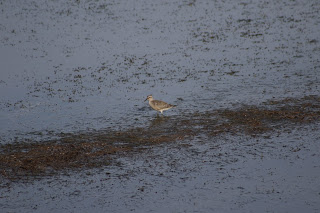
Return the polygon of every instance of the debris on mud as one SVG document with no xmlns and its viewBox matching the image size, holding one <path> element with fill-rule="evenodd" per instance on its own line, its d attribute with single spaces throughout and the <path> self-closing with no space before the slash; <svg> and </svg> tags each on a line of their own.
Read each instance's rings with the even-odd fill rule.
<svg viewBox="0 0 320 213">
<path fill-rule="evenodd" d="M 289 128 L 293 128 L 294 125 L 319 121 L 320 117 L 320 97 L 314 96 L 309 96 L 299 99 L 294 99 L 274 100 L 263 103 L 264 106 L 243 106 L 237 109 L 232 109 L 214 110 L 201 113 L 194 113 L 183 115 L 169 117 L 161 116 L 155 118 L 150 125 L 144 128 L 135 128 L 122 131 L 101 130 L 92 132 L 68 134 L 60 134 L 58 139 L 53 139 L 48 141 L 36 142 L 19 142 L 12 144 L 8 144 L 0 146 L 0 173 L 2 177 L 15 181 L 36 177 L 56 174 L 60 171 L 68 169 L 91 168 L 95 168 L 111 164 L 119 155 L 140 152 L 155 145 L 172 142 L 179 140 L 186 140 L 195 136 L 204 135 L 211 137 L 223 134 L 245 134 L 253 136 L 269 132 L 272 134 L 272 130 L 279 130 Z"/>
</svg>

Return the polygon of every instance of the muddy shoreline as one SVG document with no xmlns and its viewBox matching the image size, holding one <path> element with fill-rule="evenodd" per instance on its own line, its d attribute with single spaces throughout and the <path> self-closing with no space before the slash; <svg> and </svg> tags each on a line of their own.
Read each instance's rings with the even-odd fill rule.
<svg viewBox="0 0 320 213">
<path fill-rule="evenodd" d="M 139 153 L 158 145 L 168 143 L 173 143 L 177 141 L 187 141 L 201 135 L 210 138 L 225 134 L 238 135 L 247 135 L 253 137 L 263 137 L 267 138 L 282 131 L 287 131 L 299 125 L 306 125 L 320 120 L 320 97 L 314 96 L 307 96 L 300 99 L 271 100 L 263 103 L 262 106 L 242 106 L 237 109 L 232 110 L 228 109 L 220 110 L 215 110 L 202 113 L 194 113 L 177 116 L 158 116 L 152 121 L 150 125 L 143 128 L 137 128 L 120 131 L 98 131 L 75 134 L 62 134 L 54 136 L 59 139 L 37 142 L 28 141 L 5 145 L 0 146 L 0 173 L 2 177 L 14 181 L 26 181 L 31 180 L 34 176 L 38 178 L 41 176 L 56 175 L 61 171 L 65 171 L 69 169 L 84 169 L 104 167 L 110 164 L 120 156 L 130 155 L 130 153 Z M 295 152 L 300 150 L 291 150 Z"/>
<path fill-rule="evenodd" d="M 0 209 L 4 212 L 228 212 L 320 212 L 320 160 L 319 86 L 320 50 L 319 20 L 320 2 L 316 0 L 250 1 L 216 0 L 189 1 L 101 0 L 61 1 L 29 1 L 0 1 Z M 148 95 L 178 106 L 159 117 L 144 101 Z"/>
</svg>

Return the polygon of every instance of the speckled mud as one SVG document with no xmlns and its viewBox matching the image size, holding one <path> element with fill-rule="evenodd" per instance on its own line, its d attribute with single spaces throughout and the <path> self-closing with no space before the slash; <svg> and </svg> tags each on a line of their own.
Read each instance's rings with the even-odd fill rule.
<svg viewBox="0 0 320 213">
<path fill-rule="evenodd" d="M 320 133 L 319 129 L 320 103 L 320 2 L 315 0 L 255 1 L 87 1 L 5 1 L 0 1 L 0 205 L 2 212 L 320 212 Z M 178 106 L 160 116 L 143 101 L 150 94 L 159 99 Z"/>
</svg>

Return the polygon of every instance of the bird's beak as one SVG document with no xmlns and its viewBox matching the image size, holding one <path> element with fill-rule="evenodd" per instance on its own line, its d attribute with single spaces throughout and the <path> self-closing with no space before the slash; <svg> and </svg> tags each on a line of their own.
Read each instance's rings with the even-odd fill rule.
<svg viewBox="0 0 320 213">
<path fill-rule="evenodd" d="M 148 98 L 146 98 L 144 102 L 148 100 Z"/>
</svg>

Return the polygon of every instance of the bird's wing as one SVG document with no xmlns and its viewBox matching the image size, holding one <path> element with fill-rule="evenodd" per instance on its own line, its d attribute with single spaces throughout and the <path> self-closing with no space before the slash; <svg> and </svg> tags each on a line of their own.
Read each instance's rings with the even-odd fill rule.
<svg viewBox="0 0 320 213">
<path fill-rule="evenodd" d="M 172 106 L 172 105 L 169 104 L 165 102 L 157 100 L 155 100 L 153 101 L 155 106 L 161 108 L 168 108 Z"/>
</svg>

